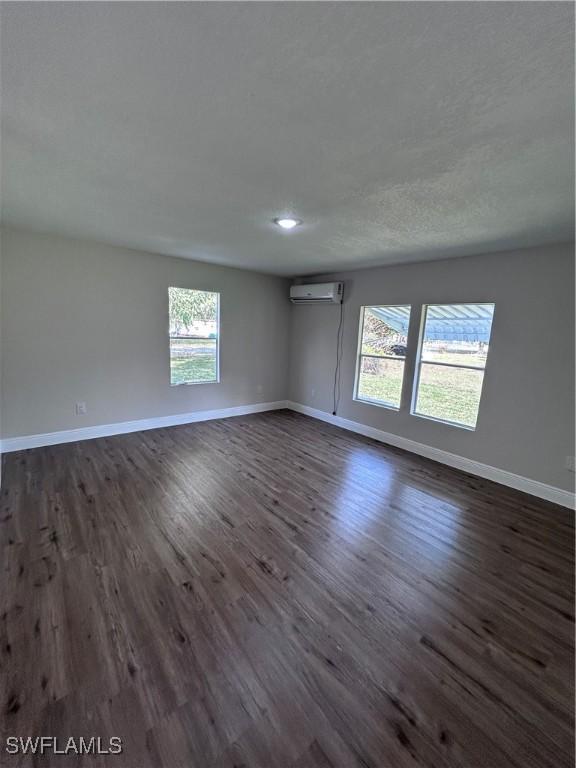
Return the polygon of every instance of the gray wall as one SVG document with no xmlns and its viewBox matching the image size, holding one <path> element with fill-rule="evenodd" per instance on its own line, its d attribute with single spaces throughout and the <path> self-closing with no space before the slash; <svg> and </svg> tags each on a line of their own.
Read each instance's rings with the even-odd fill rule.
<svg viewBox="0 0 576 768">
<path fill-rule="evenodd" d="M 279 278 L 160 255 L 7 229 L 2 232 L 2 437 L 10 437 L 189 412 L 285 399 L 287 395 L 289 310 L 287 281 Z M 170 285 L 221 292 L 221 383 L 171 387 L 169 382 L 168 289 Z M 87 416 L 75 416 L 75 402 L 87 401 Z"/>
<path fill-rule="evenodd" d="M 1 396 L 2 366 L 2 335 L 1 331 L 2 321 L 1 303 L 3 270 L 2 267 L 2 253 L 3 255 L 2 240 L 0 236 L 0 437 L 2 434 L 2 400 Z M 0 486 L 1 488 L 2 476 L 2 456 L 1 443 L 0 445 Z"/>
<path fill-rule="evenodd" d="M 289 398 L 327 412 L 332 412 L 332 388 L 338 306 L 290 306 L 287 300 L 288 283 L 283 279 L 155 254 L 8 229 L 2 232 L 1 315 L 1 389 L 2 437 L 9 437 Z M 572 490 L 574 475 L 566 469 L 566 457 L 574 453 L 574 249 L 569 245 L 328 275 L 317 279 L 343 279 L 346 285 L 340 416 L 567 490 Z M 437 302 L 495 302 L 496 310 L 478 424 L 473 432 L 352 400 L 360 306 L 367 304 L 411 303 L 413 330 L 419 327 L 421 304 Z M 167 330 L 167 289 L 170 284 L 221 292 L 221 383 L 170 387 Z M 412 334 L 406 369 L 404 400 L 409 398 L 418 334 Z M 75 416 L 75 402 L 87 401 L 87 416 Z"/>
<path fill-rule="evenodd" d="M 314 281 L 337 280 L 345 281 L 345 311 L 341 381 L 342 394 L 337 415 L 567 490 L 573 489 L 574 475 L 566 467 L 566 457 L 574 453 L 574 260 L 571 244 L 480 256 L 324 275 Z M 404 384 L 404 403 L 410 398 L 421 308 L 423 303 L 444 303 L 495 302 L 496 307 L 478 422 L 475 431 L 465 430 L 377 406 L 352 401 L 356 359 L 360 306 L 379 304 L 412 304 L 411 335 Z M 339 307 L 335 306 L 297 306 L 292 309 L 290 376 L 290 400 L 332 413 L 332 388 Z"/>
</svg>

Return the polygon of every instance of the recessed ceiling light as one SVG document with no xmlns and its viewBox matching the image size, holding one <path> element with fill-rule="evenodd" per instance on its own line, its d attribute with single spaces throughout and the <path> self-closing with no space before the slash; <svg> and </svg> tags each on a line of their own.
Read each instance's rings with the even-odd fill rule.
<svg viewBox="0 0 576 768">
<path fill-rule="evenodd" d="M 292 218 L 285 218 L 275 218 L 273 222 L 283 229 L 290 230 L 296 227 L 302 223 L 302 221 L 298 219 Z"/>
</svg>

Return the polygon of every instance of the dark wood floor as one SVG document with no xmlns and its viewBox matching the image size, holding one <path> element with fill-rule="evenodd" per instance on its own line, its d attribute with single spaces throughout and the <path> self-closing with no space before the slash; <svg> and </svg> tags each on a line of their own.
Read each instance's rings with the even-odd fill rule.
<svg viewBox="0 0 576 768">
<path fill-rule="evenodd" d="M 7 454 L 5 458 L 0 525 L 2 734 L 123 738 L 123 756 L 46 757 L 33 765 L 139 768 L 402 768 L 410 766 L 557 768 L 573 765 L 573 525 L 569 511 L 290 412 L 282 411 Z M 2 765 L 29 765 L 3 753 Z"/>
</svg>

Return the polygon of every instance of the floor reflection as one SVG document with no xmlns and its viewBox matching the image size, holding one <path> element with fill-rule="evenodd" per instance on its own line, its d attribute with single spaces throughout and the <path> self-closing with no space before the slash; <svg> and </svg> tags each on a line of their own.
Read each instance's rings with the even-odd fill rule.
<svg viewBox="0 0 576 768">
<path fill-rule="evenodd" d="M 338 492 L 335 496 L 332 510 L 334 514 L 333 527 L 336 532 L 355 542 L 360 550 L 366 547 L 366 537 L 372 537 L 381 546 L 402 552 L 404 557 L 417 557 L 423 563 L 448 565 L 454 555 L 454 546 L 457 542 L 462 523 L 463 506 L 447 499 L 447 494 L 432 492 L 428 489 L 429 481 L 414 476 L 413 482 L 407 482 L 411 467 L 403 467 L 395 458 L 394 462 L 373 449 L 362 446 L 348 452 L 343 471 L 340 475 Z M 426 490 L 421 486 L 427 482 Z M 358 494 L 359 486 L 363 492 Z"/>
</svg>

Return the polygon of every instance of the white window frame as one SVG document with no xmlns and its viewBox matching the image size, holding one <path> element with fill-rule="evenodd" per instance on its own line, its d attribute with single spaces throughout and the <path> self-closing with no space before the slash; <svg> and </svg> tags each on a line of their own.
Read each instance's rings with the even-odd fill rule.
<svg viewBox="0 0 576 768">
<path fill-rule="evenodd" d="M 485 366 L 474 366 L 423 360 L 422 357 L 428 307 L 445 306 L 464 306 L 474 304 L 483 304 L 495 307 L 495 302 L 452 301 L 454 302 L 447 302 L 426 304 L 422 305 L 420 328 L 417 354 L 414 372 L 412 396 L 410 410 L 410 415 L 470 431 L 476 431 L 484 386 L 484 377 L 482 381 L 475 426 L 471 426 L 458 422 L 442 419 L 426 414 L 420 413 L 416 410 L 422 365 L 434 365 L 461 369 L 478 370 L 485 372 L 487 367 L 487 357 Z M 492 333 L 492 327 L 490 333 L 490 340 Z"/>
<path fill-rule="evenodd" d="M 370 309 L 382 307 L 409 307 L 409 317 L 412 317 L 412 304 L 378 304 L 376 305 L 363 305 L 360 309 L 360 316 L 358 337 L 357 350 L 356 366 L 353 395 L 353 400 L 357 402 L 387 409 L 396 412 L 401 411 L 402 401 L 402 393 L 405 382 L 405 375 L 407 358 L 407 354 L 402 358 L 392 355 L 368 355 L 362 354 L 362 346 L 364 323 L 365 311 Z M 358 393 L 362 358 L 385 359 L 389 359 L 403 362 L 404 364 L 402 375 L 401 392 L 401 398 L 399 406 L 383 401 L 372 400 L 361 398 Z M 407 340 L 405 345 L 408 345 L 408 332 L 406 335 Z"/>
<path fill-rule="evenodd" d="M 172 387 L 201 385 L 206 384 L 215 384 L 220 383 L 220 292 L 207 290 L 198 288 L 184 288 L 181 286 L 169 286 L 168 291 L 168 326 L 169 348 L 169 363 L 170 385 Z M 216 338 L 216 375 L 214 379 L 210 379 L 194 381 L 176 382 L 172 382 L 171 368 L 170 343 L 172 339 L 191 338 L 186 336 L 175 336 L 170 333 L 170 288 L 178 288 L 182 290 L 193 291 L 203 293 L 209 293 L 216 296 L 216 325 L 217 329 Z M 205 337 L 196 337 L 200 339 Z M 207 341 L 210 338 L 206 337 Z"/>
</svg>

